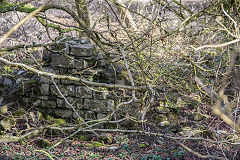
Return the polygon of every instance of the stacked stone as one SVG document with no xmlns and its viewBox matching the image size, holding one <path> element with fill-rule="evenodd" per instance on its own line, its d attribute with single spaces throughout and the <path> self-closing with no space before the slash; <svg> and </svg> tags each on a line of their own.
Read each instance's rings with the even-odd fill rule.
<svg viewBox="0 0 240 160">
<path fill-rule="evenodd" d="M 83 77 L 89 80 L 91 80 L 94 75 L 89 73 L 97 73 L 100 69 L 105 64 L 103 60 L 97 60 L 94 48 L 88 41 L 84 40 L 79 41 L 65 42 L 60 42 L 57 48 L 60 49 L 56 52 L 45 55 L 46 56 L 42 58 L 46 61 L 43 67 L 43 70 L 50 73 Z M 68 101 L 77 111 L 81 117 L 87 120 L 98 119 L 105 117 L 108 113 L 114 111 L 114 101 L 110 99 L 108 91 L 100 92 L 93 90 L 89 87 L 77 82 L 66 80 L 56 80 L 55 81 L 59 89 L 64 96 Z M 49 114 L 64 118 L 77 118 L 76 114 L 70 105 L 68 105 L 53 83 L 49 77 L 40 76 L 40 95 L 34 105 L 42 106 L 40 107 Z M 86 68 L 91 68 L 91 72 L 82 72 L 88 69 Z M 95 67 L 97 63 L 99 67 Z"/>
</svg>

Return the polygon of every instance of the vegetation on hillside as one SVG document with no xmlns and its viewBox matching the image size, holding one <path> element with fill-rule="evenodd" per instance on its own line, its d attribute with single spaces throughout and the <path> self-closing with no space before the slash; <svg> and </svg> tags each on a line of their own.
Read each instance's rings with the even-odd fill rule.
<svg viewBox="0 0 240 160">
<path fill-rule="evenodd" d="M 240 124 L 239 111 L 240 86 L 239 49 L 239 43 L 240 39 L 239 30 L 240 15 L 239 14 L 240 2 L 236 0 L 207 0 L 203 1 L 173 0 L 155 0 L 144 3 L 132 1 L 126 2 L 117 0 L 95 1 L 76 0 L 72 1 L 28 1 L 2 0 L 0 4 L 0 74 L 0 142 L 9 142 L 11 149 L 6 145 L 0 146 L 0 155 L 5 156 L 33 159 L 40 159 L 44 157 L 51 159 L 191 159 L 239 159 L 240 153 L 238 153 Z M 82 117 L 72 121 L 67 121 L 49 116 L 44 117 L 40 111 L 30 105 L 23 106 L 20 97 L 13 96 L 25 87 L 34 85 L 34 81 L 28 79 L 29 74 L 22 80 L 19 89 L 11 96 L 4 94 L 3 90 L 14 85 L 10 83 L 18 79 L 16 72 L 23 68 L 32 74 L 43 75 L 59 80 L 64 76 L 41 72 L 42 63 L 34 60 L 34 54 L 39 53 L 44 54 L 44 50 L 51 50 L 51 46 L 69 37 L 74 38 L 85 38 L 91 41 L 96 47 L 96 52 L 102 53 L 115 72 L 114 63 L 123 66 L 122 79 L 128 82 L 122 85 L 116 85 L 109 83 L 100 83 L 87 79 L 80 81 L 91 88 L 106 89 L 119 96 L 114 112 L 101 119 L 86 122 Z M 16 156 L 12 154 L 18 145 L 34 147 L 26 150 L 31 152 L 24 157 L 22 153 Z M 72 146 L 66 149 L 64 143 Z M 108 153 L 99 154 L 103 151 L 112 151 Z M 66 78 L 74 80 L 74 75 Z M 145 154 L 147 149 L 150 154 Z M 87 150 L 77 151 L 84 148 Z M 62 150 L 66 151 L 61 155 Z"/>
</svg>

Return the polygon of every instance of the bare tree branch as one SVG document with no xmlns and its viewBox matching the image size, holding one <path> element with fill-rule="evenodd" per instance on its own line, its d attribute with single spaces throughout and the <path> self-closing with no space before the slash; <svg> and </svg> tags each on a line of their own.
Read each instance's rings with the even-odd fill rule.
<svg viewBox="0 0 240 160">
<path fill-rule="evenodd" d="M 114 88 L 119 88 L 133 90 L 146 90 L 146 87 L 136 87 L 123 85 L 113 84 L 100 83 L 96 82 L 88 81 L 84 79 L 71 76 L 62 75 L 58 75 L 51 73 L 46 72 L 38 70 L 27 65 L 21 63 L 17 63 L 11 62 L 3 58 L 0 58 L 0 62 L 1 62 L 10 66 L 19 67 L 20 67 L 27 70 L 37 74 L 40 75 L 53 78 L 56 79 L 65 79 L 78 82 L 87 84 L 88 85 L 101 87 Z"/>
<path fill-rule="evenodd" d="M 13 33 L 17 31 L 17 29 L 21 26 L 28 20 L 35 15 L 41 11 L 51 0 L 47 0 L 43 5 L 34 11 L 29 14 L 16 25 L 12 28 L 10 29 L 12 30 L 8 31 L 5 35 L 0 38 L 0 45 Z"/>
</svg>

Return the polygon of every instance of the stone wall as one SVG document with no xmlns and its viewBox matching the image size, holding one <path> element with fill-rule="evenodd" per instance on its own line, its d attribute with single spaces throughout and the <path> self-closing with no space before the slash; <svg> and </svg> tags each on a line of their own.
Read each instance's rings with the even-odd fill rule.
<svg viewBox="0 0 240 160">
<path fill-rule="evenodd" d="M 89 41 L 85 40 L 66 40 L 61 42 L 53 48 L 54 53 L 47 54 L 43 57 L 44 61 L 43 70 L 52 73 L 66 75 L 70 75 L 96 81 L 101 81 L 104 79 L 106 83 L 113 82 L 114 84 L 113 71 L 109 68 L 112 68 L 107 63 L 102 55 L 95 53 L 95 48 L 91 45 Z M 99 88 L 93 88 L 77 82 L 66 80 L 55 80 L 56 83 L 61 92 L 72 106 L 79 112 L 79 115 L 85 119 L 96 119 L 105 117 L 108 113 L 114 110 L 114 101 L 111 97 L 108 91 L 100 89 L 102 92 L 98 92 Z M 72 117 L 76 118 L 76 114 L 74 114 L 73 109 L 68 105 L 64 99 L 60 94 L 50 78 L 41 76 L 40 79 L 40 96 L 38 96 L 38 100 L 33 104 L 40 106 L 47 111 L 47 112 L 59 117 L 66 118 Z"/>
<path fill-rule="evenodd" d="M 90 81 L 109 83 L 116 83 L 121 78 L 121 67 L 115 66 L 118 77 L 115 76 L 112 66 L 108 64 L 103 54 L 97 54 L 93 45 L 91 45 L 89 41 L 77 39 L 66 39 L 51 47 L 40 59 L 39 56 L 35 57 L 41 65 L 39 69 L 50 73 L 80 77 Z M 50 78 L 36 75 L 27 76 L 28 72 L 21 70 L 16 72 L 15 77 L 17 77 L 15 82 L 19 80 L 19 85 L 23 83 L 23 78 L 18 78 L 17 75 L 21 75 L 25 78 L 24 83 L 25 87 L 21 86 L 21 93 L 14 92 L 18 97 L 16 98 L 21 98 L 25 103 L 31 107 L 38 107 L 43 113 L 52 115 L 57 117 L 68 118 L 77 118 L 71 107 L 66 102 L 60 94 Z M 87 120 L 97 119 L 105 117 L 110 112 L 114 110 L 116 95 L 111 94 L 107 89 L 89 86 L 87 86 L 81 83 L 67 80 L 62 80 L 56 79 L 55 81 L 61 92 L 68 101 L 78 112 L 80 116 Z M 28 81 L 37 81 L 37 84 L 27 86 L 26 79 L 29 76 Z M 5 81 L 11 81 L 11 79 L 5 77 Z M 16 85 L 12 85 L 12 89 L 16 87 Z M 9 88 L 8 86 L 4 88 Z"/>
</svg>

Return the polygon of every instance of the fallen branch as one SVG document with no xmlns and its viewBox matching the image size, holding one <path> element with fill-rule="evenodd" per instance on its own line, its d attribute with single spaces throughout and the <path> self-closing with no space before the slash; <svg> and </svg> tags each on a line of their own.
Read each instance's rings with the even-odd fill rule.
<svg viewBox="0 0 240 160">
<path fill-rule="evenodd" d="M 181 146 L 188 151 L 196 156 L 197 156 L 204 159 L 214 159 L 225 160 L 225 158 L 211 155 L 203 155 L 195 151 L 193 151 L 193 150 L 182 143 L 179 143 L 180 147 Z"/>
<path fill-rule="evenodd" d="M 215 48 L 228 46 L 232 44 L 234 44 L 240 41 L 239 37 L 238 39 L 233 40 L 222 44 L 212 45 L 205 45 L 197 48 L 193 47 L 192 48 L 197 51 L 198 50 L 200 50 L 206 48 Z"/>
<path fill-rule="evenodd" d="M 113 132 L 130 133 L 135 133 L 148 135 L 157 136 L 164 138 L 167 138 L 175 140 L 185 140 L 183 141 L 190 140 L 199 141 L 203 141 L 216 144 L 227 144 L 236 145 L 240 145 L 240 143 L 231 143 L 229 139 L 229 141 L 215 141 L 208 139 L 207 139 L 200 137 L 179 137 L 169 136 L 165 134 L 153 132 L 138 130 L 131 130 L 115 129 L 94 129 L 90 130 L 86 128 L 82 131 L 88 132 L 93 131 L 91 130 L 102 132 Z"/>
<path fill-rule="evenodd" d="M 6 51 L 4 52 L 11 51 L 12 51 L 24 48 L 28 48 L 41 47 L 45 47 L 53 45 L 53 43 L 48 43 L 46 44 L 27 44 L 29 45 L 25 44 L 20 44 L 15 46 L 3 48 L 0 48 L 0 51 Z"/>
<path fill-rule="evenodd" d="M 84 79 L 71 76 L 61 75 L 59 75 L 47 72 L 41 71 L 37 69 L 31 67 L 27 65 L 20 63 L 11 62 L 7 60 L 4 58 L 0 58 L 0 62 L 10 66 L 18 67 L 28 70 L 26 71 L 30 71 L 39 75 L 49 77 L 55 79 L 64 79 L 77 82 L 83 83 L 88 85 L 100 87 L 113 88 L 119 88 L 133 90 L 148 90 L 146 89 L 148 88 L 144 87 L 129 86 L 123 85 L 113 84 L 101 83 L 89 81 Z"/>
</svg>

